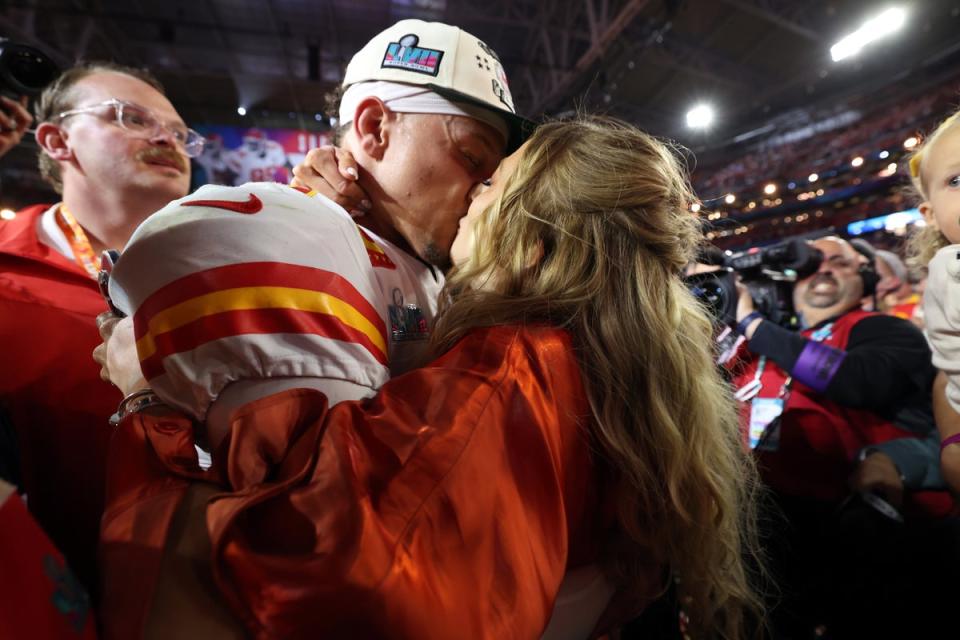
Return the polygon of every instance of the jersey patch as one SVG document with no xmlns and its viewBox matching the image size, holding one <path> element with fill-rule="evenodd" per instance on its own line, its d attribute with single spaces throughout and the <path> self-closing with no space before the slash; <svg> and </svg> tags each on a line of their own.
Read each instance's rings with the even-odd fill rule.
<svg viewBox="0 0 960 640">
<path fill-rule="evenodd" d="M 362 239 L 372 266 L 386 269 L 397 270 L 396 266 L 386 254 L 381 247 L 377 245 L 361 227 L 357 226 L 359 232 Z"/>
</svg>

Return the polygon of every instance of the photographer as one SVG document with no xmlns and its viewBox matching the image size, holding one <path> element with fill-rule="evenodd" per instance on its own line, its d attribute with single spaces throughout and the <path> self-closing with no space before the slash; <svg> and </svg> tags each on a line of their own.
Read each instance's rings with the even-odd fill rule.
<svg viewBox="0 0 960 640">
<path fill-rule="evenodd" d="M 861 298 L 872 294 L 878 277 L 872 265 L 842 238 L 825 237 L 810 243 L 824 255 L 817 271 L 797 281 L 792 298 L 803 328 L 798 333 L 777 325 L 756 312 L 749 291 L 740 284 L 735 328 L 748 340 L 734 371 L 733 381 L 741 408 L 741 425 L 757 455 L 762 475 L 787 523 L 770 541 L 773 563 L 783 573 L 784 605 L 774 618 L 781 631 L 807 633 L 820 624 L 841 634 L 864 630 L 864 624 L 878 624 L 880 629 L 904 620 L 898 617 L 910 595 L 897 590 L 930 566 L 919 557 L 901 573 L 892 558 L 908 552 L 901 523 L 907 518 L 944 514 L 950 503 L 945 492 L 913 491 L 941 487 L 929 395 L 935 373 L 929 363 L 930 352 L 922 333 L 906 320 L 860 310 Z M 879 556 L 885 559 L 882 572 L 858 561 Z M 865 622 L 861 614 L 879 609 L 884 613 Z"/>
</svg>

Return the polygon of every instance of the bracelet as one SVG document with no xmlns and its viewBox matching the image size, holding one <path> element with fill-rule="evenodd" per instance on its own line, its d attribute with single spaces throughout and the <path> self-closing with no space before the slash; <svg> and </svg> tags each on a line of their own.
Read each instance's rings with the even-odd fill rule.
<svg viewBox="0 0 960 640">
<path fill-rule="evenodd" d="M 136 413 L 149 407 L 160 406 L 165 406 L 165 404 L 157 394 L 151 388 L 145 388 L 133 392 L 126 396 L 120 403 L 116 412 L 110 417 L 109 422 L 111 426 L 116 427 L 127 416 L 132 413 Z"/>
<path fill-rule="evenodd" d="M 748 326 L 755 320 L 759 318 L 765 318 L 759 311 L 753 311 L 736 324 L 735 331 L 741 335 L 745 335 Z"/>
<path fill-rule="evenodd" d="M 949 436 L 941 441 L 940 447 L 941 451 L 948 446 L 956 443 L 960 443 L 960 433 Z"/>
</svg>

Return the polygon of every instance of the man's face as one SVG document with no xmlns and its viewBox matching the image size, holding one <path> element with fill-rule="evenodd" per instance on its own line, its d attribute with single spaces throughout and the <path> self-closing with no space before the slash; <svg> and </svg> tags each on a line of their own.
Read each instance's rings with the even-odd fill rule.
<svg viewBox="0 0 960 640">
<path fill-rule="evenodd" d="M 879 280 L 876 286 L 876 291 L 881 303 L 883 303 L 883 299 L 888 295 L 897 292 L 904 284 L 886 261 L 878 256 L 875 262 L 875 268 L 879 277 Z"/>
<path fill-rule="evenodd" d="M 506 183 L 515 171 L 526 146 L 525 144 L 501 162 L 499 166 L 489 179 L 476 184 L 471 195 L 471 202 L 469 206 L 467 215 L 459 221 L 457 234 L 450 249 L 450 257 L 453 264 L 459 266 L 464 264 L 472 255 L 477 238 L 475 231 L 475 226 L 482 216 L 488 213 L 489 208 L 502 196 Z"/>
<path fill-rule="evenodd" d="M 166 130 L 150 139 L 140 137 L 116 124 L 113 110 L 108 107 L 99 112 L 72 116 L 64 120 L 62 125 L 68 145 L 75 155 L 75 169 L 90 186 L 110 192 L 120 190 L 126 195 L 141 193 L 165 202 L 184 196 L 189 190 L 190 170 L 189 159 L 175 144 L 171 135 Z M 149 84 L 130 76 L 114 72 L 98 72 L 79 80 L 72 89 L 72 108 L 82 108 L 113 99 L 132 103 L 148 110 L 162 123 L 183 125 L 182 119 L 167 99 Z"/>
<path fill-rule="evenodd" d="M 827 317 L 845 312 L 858 306 L 863 294 L 863 286 L 859 271 L 859 254 L 847 243 L 836 239 L 822 238 L 812 243 L 813 246 L 823 252 L 824 258 L 818 270 L 812 275 L 798 282 L 794 290 L 794 304 L 799 311 L 814 310 L 820 315 Z"/>
<path fill-rule="evenodd" d="M 458 228 L 459 220 L 468 212 L 471 191 L 476 184 L 492 175 L 503 156 L 505 140 L 491 125 L 463 116 L 426 114 L 398 114 L 396 126 L 389 131 L 390 138 L 382 162 L 378 163 L 376 180 L 384 195 L 377 204 L 388 214 L 396 231 L 409 243 L 411 249 L 423 259 L 442 268 L 449 267 L 449 251 Z"/>
</svg>

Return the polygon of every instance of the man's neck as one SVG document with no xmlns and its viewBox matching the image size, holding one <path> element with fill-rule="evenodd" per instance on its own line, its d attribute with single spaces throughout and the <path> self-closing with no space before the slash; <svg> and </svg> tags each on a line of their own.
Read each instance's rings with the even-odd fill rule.
<svg viewBox="0 0 960 640">
<path fill-rule="evenodd" d="M 356 222 L 381 238 L 388 241 L 397 246 L 410 253 L 412 252 L 405 240 L 399 233 L 393 225 L 388 215 L 378 210 L 374 210 L 357 219 Z"/>
<path fill-rule="evenodd" d="M 121 197 L 114 193 L 106 192 L 93 193 L 89 190 L 64 188 L 63 202 L 69 212 L 83 229 L 96 255 L 106 249 L 115 249 L 122 250 L 137 226 L 149 215 L 164 206 L 168 202 L 160 202 L 153 198 Z"/>
<path fill-rule="evenodd" d="M 855 309 L 856 307 L 848 309 L 840 309 L 832 307 L 827 309 L 811 308 L 802 309 L 800 312 L 802 316 L 804 328 L 810 328 L 815 327 L 828 320 L 836 318 Z"/>
</svg>

